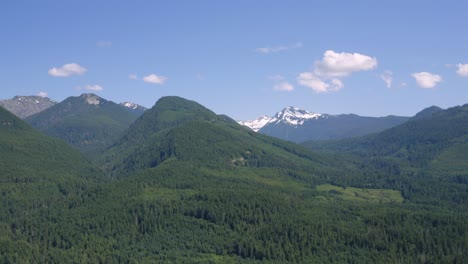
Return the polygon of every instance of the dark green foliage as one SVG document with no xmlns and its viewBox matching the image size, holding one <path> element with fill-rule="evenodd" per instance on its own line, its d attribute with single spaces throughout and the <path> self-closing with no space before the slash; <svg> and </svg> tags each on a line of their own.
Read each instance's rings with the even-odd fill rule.
<svg viewBox="0 0 468 264">
<path fill-rule="evenodd" d="M 439 107 L 435 106 L 433 106 L 426 108 L 419 112 L 413 117 L 409 120 L 425 119 L 430 118 L 435 114 L 443 110 Z"/>
<path fill-rule="evenodd" d="M 102 172 L 96 169 L 77 151 L 63 141 L 45 136 L 35 130 L 26 123 L 0 107 L 0 262 L 7 263 L 47 262 L 45 251 L 38 251 L 39 242 L 32 243 L 34 239 L 51 239 L 60 240 L 51 236 L 57 226 L 62 213 L 72 208 L 81 206 L 93 197 L 99 196 L 99 184 L 105 180 Z M 42 252 L 42 258 L 36 259 L 35 254 L 39 258 L 38 252 Z"/>
<path fill-rule="evenodd" d="M 94 169 L 78 152 L 62 141 L 45 136 L 35 130 L 23 121 L 7 111 L 0 107 L 0 151 L 1 155 L 0 164 L 0 169 L 1 181 L 6 182 L 31 182 L 46 177 L 51 180 L 55 180 L 49 172 L 52 171 L 73 177 L 82 177 L 91 173 Z"/>
<path fill-rule="evenodd" d="M 227 117 L 217 115 L 196 103 L 175 97 L 165 97 L 136 121 L 121 139 L 116 141 L 99 160 L 116 180 L 108 181 L 102 172 L 92 168 L 81 156 L 60 141 L 41 135 L 0 108 L 0 163 L 0 179 L 4 180 L 0 186 L 0 263 L 463 263 L 468 257 L 468 214 L 466 196 L 458 194 L 468 182 L 465 174 L 442 177 L 432 176 L 430 183 L 437 183 L 437 193 L 430 199 L 429 186 L 420 184 L 429 177 L 410 166 L 415 175 L 400 177 L 406 170 L 389 160 L 380 159 L 382 170 L 363 156 L 335 154 L 314 154 L 297 145 L 258 134 L 240 126 Z M 352 193 L 367 191 L 346 187 L 341 194 L 325 191 L 329 189 L 340 190 L 338 186 L 393 190 L 369 191 L 373 199 L 353 199 Z M 440 160 L 439 168 L 454 156 L 465 152 L 466 148 L 453 144 Z M 392 195 L 397 198 L 378 200 L 378 195 Z M 458 171 L 464 172 L 464 164 L 459 163 Z"/>
<path fill-rule="evenodd" d="M 197 103 L 176 97 L 166 97 L 159 100 L 155 106 L 149 110 L 131 126 L 126 135 L 105 153 L 104 167 L 111 172 L 114 177 L 128 176 L 139 170 L 154 167 L 169 159 L 188 161 L 206 166 L 223 168 L 228 169 L 239 166 L 258 167 L 273 167 L 302 169 L 307 168 L 314 172 L 323 165 L 327 166 L 330 171 L 337 171 L 332 169 L 333 161 L 327 157 L 315 155 L 297 145 L 261 135 L 241 126 L 229 119 L 215 114 Z"/>
<path fill-rule="evenodd" d="M 355 156 L 354 160 L 362 163 L 363 171 L 378 171 L 388 176 L 372 181 L 374 187 L 397 188 L 403 191 L 406 198 L 425 203 L 466 206 L 468 199 L 468 185 L 463 183 L 463 179 L 468 176 L 467 164 L 468 128 L 468 104 L 441 111 L 434 107 L 424 110 L 409 122 L 377 134 L 355 139 L 349 139 L 337 141 L 319 142 L 310 142 L 303 144 L 314 150 L 318 150 L 330 153 L 337 153 Z M 366 183 L 358 179 L 353 185 L 362 185 Z"/>
<path fill-rule="evenodd" d="M 316 150 L 336 151 L 353 153 L 366 158 L 383 158 L 389 160 L 397 160 L 404 168 L 425 168 L 443 152 L 455 145 L 468 143 L 468 105 L 464 105 L 433 113 L 430 117 L 424 118 L 416 118 L 404 124 L 385 131 L 380 133 L 356 139 L 347 139 L 339 141 L 321 142 L 308 142 L 303 145 Z"/>
<path fill-rule="evenodd" d="M 118 137 L 138 118 L 139 114 L 133 112 L 125 107 L 110 101 L 105 100 L 93 94 L 84 94 L 78 97 L 71 97 L 56 105 L 48 109 L 26 119 L 32 126 L 48 135 L 62 139 L 74 146 L 84 153 L 93 156 L 100 151 L 109 145 Z"/>
</svg>

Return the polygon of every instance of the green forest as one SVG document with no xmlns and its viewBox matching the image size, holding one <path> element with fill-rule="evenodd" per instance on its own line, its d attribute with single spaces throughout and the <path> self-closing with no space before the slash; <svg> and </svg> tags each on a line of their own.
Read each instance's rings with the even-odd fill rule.
<svg viewBox="0 0 468 264">
<path fill-rule="evenodd" d="M 412 119 L 405 123 L 377 134 L 347 140 L 306 143 L 302 146 L 253 132 L 225 116 L 218 115 L 195 102 L 178 97 L 163 97 L 153 107 L 130 123 L 127 118 L 117 125 L 112 111 L 94 109 L 91 115 L 97 120 L 88 119 L 89 131 L 114 131 L 110 127 L 124 127 L 97 144 L 75 145 L 62 135 L 75 131 L 79 122 L 68 128 L 58 114 L 51 130 L 45 125 L 46 113 L 31 117 L 30 125 L 0 107 L 0 263 L 466 263 L 468 256 L 468 128 L 468 105 L 441 111 L 424 118 Z M 48 136 L 33 128 L 37 122 L 44 124 L 43 131 L 55 131 Z M 61 114 L 60 103 L 50 109 Z M 96 119 L 114 120 L 106 124 Z"/>
</svg>

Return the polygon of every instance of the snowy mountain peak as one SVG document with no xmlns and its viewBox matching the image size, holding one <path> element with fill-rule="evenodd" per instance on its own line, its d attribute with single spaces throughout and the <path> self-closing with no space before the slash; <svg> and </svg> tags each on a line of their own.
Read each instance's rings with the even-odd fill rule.
<svg viewBox="0 0 468 264">
<path fill-rule="evenodd" d="M 328 115 L 317 113 L 313 113 L 301 108 L 290 106 L 288 106 L 278 113 L 273 117 L 266 116 L 262 116 L 254 120 L 244 121 L 240 121 L 239 124 L 246 126 L 257 132 L 266 125 L 272 123 L 283 123 L 294 126 L 302 125 L 306 120 L 324 118 L 328 117 Z"/>
<path fill-rule="evenodd" d="M 239 124 L 250 128 L 256 132 L 257 132 L 264 126 L 270 122 L 272 118 L 264 115 L 254 120 L 244 121 L 239 121 Z"/>
<path fill-rule="evenodd" d="M 308 111 L 304 109 L 291 106 L 285 108 L 281 111 L 276 114 L 275 117 L 276 120 L 272 121 L 277 123 L 282 122 L 293 125 L 302 125 L 306 120 L 311 119 L 317 119 L 323 116 L 321 115 L 323 114 L 308 112 Z"/>
<path fill-rule="evenodd" d="M 129 102 L 123 102 L 119 104 L 132 112 L 139 114 L 142 114 L 148 109 L 144 107 L 135 103 Z"/>
<path fill-rule="evenodd" d="M 138 108 L 139 106 L 139 105 L 134 103 L 128 102 L 122 102 L 121 105 L 123 106 L 134 110 Z"/>
</svg>

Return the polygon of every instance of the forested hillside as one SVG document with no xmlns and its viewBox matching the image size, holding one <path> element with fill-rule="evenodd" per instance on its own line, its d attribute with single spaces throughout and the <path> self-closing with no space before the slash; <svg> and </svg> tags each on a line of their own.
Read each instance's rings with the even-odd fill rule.
<svg viewBox="0 0 468 264">
<path fill-rule="evenodd" d="M 130 175 L 140 170 L 155 167 L 167 160 L 185 161 L 206 166 L 227 169 L 239 167 L 269 167 L 303 169 L 308 168 L 311 172 L 325 167 L 327 172 L 334 173 L 342 170 L 335 169 L 334 160 L 326 156 L 313 154 L 300 146 L 255 133 L 246 128 L 241 126 L 231 119 L 224 116 L 219 116 L 195 102 L 178 97 L 163 97 L 157 103 L 132 125 L 125 135 L 115 145 L 105 152 L 104 166 L 116 177 L 122 177 Z"/>
<path fill-rule="evenodd" d="M 70 97 L 59 103 L 35 115 L 29 117 L 25 120 L 34 127 L 48 135 L 62 139 L 75 147 L 87 155 L 94 155 L 108 146 L 126 130 L 138 117 L 141 114 L 121 105 L 106 100 L 94 94 L 84 94 L 78 97 Z"/>
<path fill-rule="evenodd" d="M 95 161 L 103 170 L 92 168 L 81 156 L 62 142 L 43 136 L 7 112 L 3 113 L 0 147 L 9 150 L 17 165 L 2 155 L 1 162 L 13 164 L 8 170 L 1 171 L 0 179 L 6 179 L 9 185 L 2 189 L 0 228 L 0 262 L 105 263 L 406 263 L 461 263 L 468 258 L 468 214 L 466 197 L 457 193 L 467 186 L 466 182 L 439 181 L 437 193 L 421 183 L 425 174 L 397 174 L 385 167 L 380 168 L 363 156 L 311 152 L 301 146 L 259 134 L 242 127 L 226 116 L 219 116 L 197 103 L 177 97 L 164 97 L 145 113 Z M 21 168 L 27 168 L 30 163 L 31 174 L 46 175 L 40 180 L 15 180 L 16 175 L 22 175 Z M 23 145 L 24 132 L 12 132 L 14 127 L 35 136 L 33 144 Z M 34 146 L 44 140 L 56 142 L 57 149 Z M 429 189 L 434 197 L 427 199 Z"/>
<path fill-rule="evenodd" d="M 0 107 L 0 254 L 0 263 L 16 263 L 49 262 L 50 258 L 47 253 L 53 254 L 53 245 L 67 239 L 72 235 L 66 231 L 71 222 L 65 222 L 63 217 L 73 208 L 77 208 L 91 201 L 100 194 L 99 184 L 104 181 L 106 176 L 100 171 L 96 169 L 77 151 L 63 141 L 42 135 L 16 116 Z"/>
<path fill-rule="evenodd" d="M 468 133 L 468 105 L 464 105 L 447 109 L 443 111 L 433 107 L 424 110 L 409 122 L 380 133 L 360 138 L 336 141 L 310 142 L 303 144 L 312 150 L 343 155 L 353 156 L 355 160 L 360 160 L 369 168 L 386 173 L 391 176 L 382 180 L 392 184 L 401 184 L 409 196 L 418 196 L 421 202 L 438 203 L 442 201 L 464 205 L 468 202 L 468 169 L 467 165 Z"/>
</svg>

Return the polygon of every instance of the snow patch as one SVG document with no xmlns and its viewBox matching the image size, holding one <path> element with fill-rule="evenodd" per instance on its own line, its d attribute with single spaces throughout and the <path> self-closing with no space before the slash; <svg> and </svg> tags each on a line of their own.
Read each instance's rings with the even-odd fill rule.
<svg viewBox="0 0 468 264">
<path fill-rule="evenodd" d="M 244 121 L 239 121 L 239 124 L 246 126 L 250 128 L 254 131 L 257 132 L 263 127 L 271 121 L 271 117 L 267 116 L 262 116 L 254 120 Z"/>
<path fill-rule="evenodd" d="M 123 105 L 123 106 L 134 110 L 138 108 L 138 105 L 134 103 L 127 102 L 124 102 L 120 104 Z"/>
<path fill-rule="evenodd" d="M 272 123 L 277 124 L 283 123 L 297 127 L 304 124 L 308 120 L 324 118 L 328 118 L 329 115 L 317 113 L 310 112 L 304 109 L 291 106 L 285 108 L 281 111 L 277 113 L 274 117 L 262 116 L 256 119 L 247 121 L 239 121 L 238 123 L 244 126 L 250 127 L 253 131 L 258 132 L 262 128 L 268 124 Z"/>
</svg>

